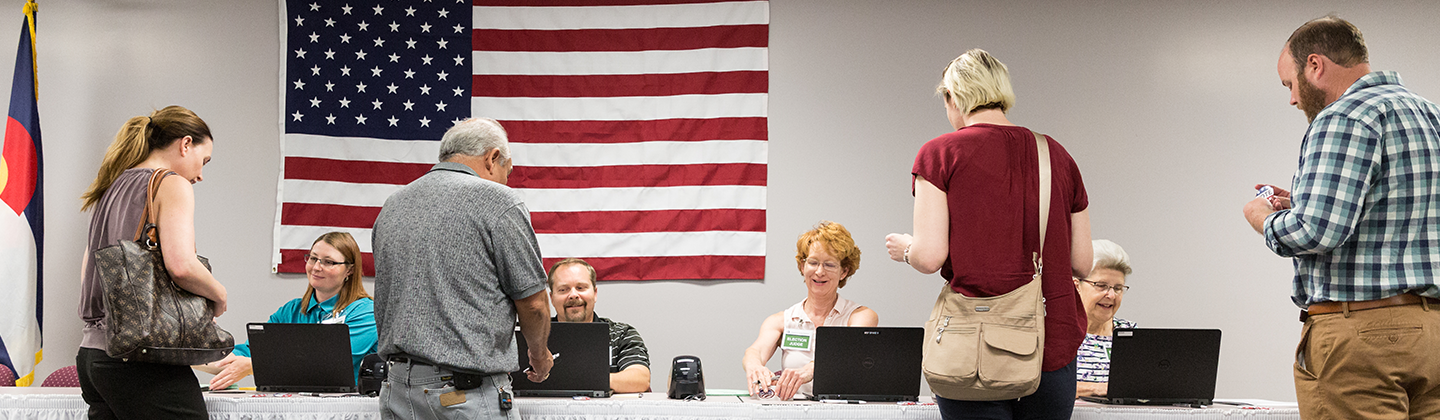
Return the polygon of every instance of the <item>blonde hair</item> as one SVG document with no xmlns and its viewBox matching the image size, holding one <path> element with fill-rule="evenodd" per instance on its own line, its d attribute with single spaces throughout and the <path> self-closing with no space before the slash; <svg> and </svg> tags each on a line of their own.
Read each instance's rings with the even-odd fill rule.
<svg viewBox="0 0 1440 420">
<path fill-rule="evenodd" d="M 1111 241 L 1103 239 L 1097 239 L 1092 241 L 1093 255 L 1093 261 L 1092 270 L 1104 268 L 1114 270 L 1119 272 L 1126 276 L 1130 275 L 1132 271 L 1128 254 L 1117 244 Z"/>
<path fill-rule="evenodd" d="M 984 50 L 978 49 L 971 49 L 950 62 L 942 72 L 942 80 L 935 90 L 948 101 L 954 100 L 954 105 L 964 114 L 968 114 L 978 109 L 993 108 L 1005 112 L 1013 106 L 1016 100 L 1007 67 Z"/>
<path fill-rule="evenodd" d="M 211 132 L 206 123 L 191 111 L 181 106 L 172 105 L 147 115 L 129 118 L 117 133 L 114 140 L 107 149 L 96 177 L 87 191 L 83 194 L 81 211 L 87 210 L 99 201 L 122 172 L 144 162 L 154 150 L 163 149 L 185 136 L 190 136 L 195 144 L 202 144 L 211 140 Z"/>
<path fill-rule="evenodd" d="M 323 241 L 335 248 L 341 253 L 350 264 L 350 273 L 342 286 L 332 313 L 336 315 L 340 314 L 345 307 L 357 300 L 370 297 L 363 285 L 363 257 L 356 240 L 347 232 L 328 232 L 315 240 L 311 245 Z M 315 293 L 313 286 L 308 286 L 302 298 L 302 313 L 308 311 L 309 302 Z"/>
<path fill-rule="evenodd" d="M 825 248 L 826 252 L 840 260 L 840 266 L 848 272 L 838 283 L 838 288 L 843 288 L 847 283 L 849 278 L 858 271 L 861 253 L 848 230 L 840 224 L 829 221 L 822 221 L 812 229 L 800 235 L 796 243 L 797 249 L 796 259 L 798 267 L 803 274 L 805 262 L 809 257 L 810 244 L 818 242 Z"/>
</svg>

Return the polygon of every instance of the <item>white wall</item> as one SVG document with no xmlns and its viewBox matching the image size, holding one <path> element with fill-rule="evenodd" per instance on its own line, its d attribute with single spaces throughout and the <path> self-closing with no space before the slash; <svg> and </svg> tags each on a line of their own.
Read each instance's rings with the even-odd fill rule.
<svg viewBox="0 0 1440 420">
<path fill-rule="evenodd" d="M 770 158 L 767 277 L 764 281 L 605 283 L 600 288 L 600 314 L 635 325 L 646 337 L 655 366 L 654 388 L 663 391 L 670 357 L 695 354 L 708 365 L 709 387 L 741 388 L 743 378 L 737 362 L 763 317 L 804 298 L 804 289 L 792 260 L 794 237 L 822 219 L 841 221 L 856 235 L 866 259 L 843 294 L 877 310 L 884 325 L 921 325 L 940 283 L 937 276 L 924 276 L 885 258 L 883 235 L 910 230 L 909 166 L 921 143 L 949 130 L 933 88 L 945 63 L 968 48 L 984 47 L 1011 67 L 1019 100 L 1011 120 L 1055 136 L 1079 162 L 1090 195 L 1094 237 L 1113 239 L 1131 252 L 1136 270 L 1121 315 L 1149 327 L 1219 328 L 1225 331 L 1217 396 L 1294 400 L 1289 364 L 1299 328 L 1290 296 L 1290 262 L 1270 255 L 1239 214 L 1254 182 L 1289 184 L 1305 123 L 1279 82 L 1274 68 L 1283 42 L 1296 25 L 1334 11 L 1364 29 L 1375 69 L 1399 70 L 1412 90 L 1440 100 L 1440 58 L 1434 51 L 1436 5 L 1427 2 L 1215 1 L 1196 2 L 1066 1 L 961 2 L 776 0 L 771 6 Z M 209 122 L 217 138 L 214 158 L 197 189 L 197 244 L 230 292 L 231 310 L 220 322 L 233 333 L 304 291 L 303 276 L 270 274 L 269 263 L 278 163 L 278 7 L 275 1 L 76 0 L 40 3 L 40 106 L 47 167 L 46 355 L 39 377 L 74 361 L 80 324 L 75 313 L 80 256 L 90 217 L 78 212 L 78 197 L 92 180 L 103 151 L 124 119 L 170 104 L 188 105 Z M 18 34 L 20 0 L 0 0 L 0 42 Z"/>
</svg>

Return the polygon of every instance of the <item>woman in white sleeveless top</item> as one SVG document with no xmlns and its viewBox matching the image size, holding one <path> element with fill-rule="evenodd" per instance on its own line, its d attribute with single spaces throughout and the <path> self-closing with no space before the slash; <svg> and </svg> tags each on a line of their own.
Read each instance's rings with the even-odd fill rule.
<svg viewBox="0 0 1440 420">
<path fill-rule="evenodd" d="M 847 229 L 838 223 L 822 221 L 819 225 L 801 235 L 797 242 L 797 265 L 807 289 L 807 297 L 784 311 L 770 315 L 762 324 L 757 340 L 746 350 L 742 362 L 748 381 L 749 392 L 753 396 L 763 395 L 772 390 L 777 398 L 789 400 L 797 393 L 810 396 L 814 372 L 813 358 L 815 329 L 820 326 L 878 326 L 878 316 L 875 311 L 839 296 L 838 291 L 859 268 L 860 252 Z M 782 371 L 777 375 L 764 366 L 779 348 L 782 353 Z"/>
</svg>

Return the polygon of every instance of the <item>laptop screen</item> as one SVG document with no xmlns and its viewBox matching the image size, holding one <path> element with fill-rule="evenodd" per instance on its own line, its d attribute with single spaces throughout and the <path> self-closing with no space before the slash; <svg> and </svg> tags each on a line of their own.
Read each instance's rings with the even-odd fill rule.
<svg viewBox="0 0 1440 420">
<path fill-rule="evenodd" d="M 920 327 L 853 327 L 824 326 L 817 328 L 814 346 L 815 369 L 813 386 L 814 398 L 823 400 L 916 401 L 920 389 L 922 349 L 924 330 Z"/>
<path fill-rule="evenodd" d="M 269 392 L 355 392 L 356 388 L 354 366 L 352 360 L 348 326 L 344 324 L 249 323 L 247 329 L 254 379 L 258 391 Z"/>
<path fill-rule="evenodd" d="M 524 337 L 517 327 L 516 336 L 521 371 L 512 373 L 512 386 L 518 396 L 544 396 L 567 397 L 576 396 L 607 397 L 611 395 L 609 383 L 609 325 L 602 322 L 580 323 L 552 322 L 547 345 L 551 353 L 557 355 L 548 379 L 540 383 L 531 382 L 523 371 L 529 367 L 528 349 Z"/>
<path fill-rule="evenodd" d="M 1116 329 L 1112 344 L 1108 393 L 1109 399 L 1121 404 L 1188 403 L 1207 405 L 1213 400 L 1218 368 L 1221 338 L 1221 331 L 1216 329 Z"/>
</svg>

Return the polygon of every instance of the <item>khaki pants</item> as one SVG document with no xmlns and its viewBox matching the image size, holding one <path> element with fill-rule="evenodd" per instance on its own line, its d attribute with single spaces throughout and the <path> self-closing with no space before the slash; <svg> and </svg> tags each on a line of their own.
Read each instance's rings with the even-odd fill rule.
<svg viewBox="0 0 1440 420">
<path fill-rule="evenodd" d="M 1428 308 L 1421 305 L 1406 305 L 1358 311 L 1311 316 L 1304 324 L 1293 370 L 1301 417 L 1306 420 L 1353 419 L 1440 419 L 1440 305 L 1431 304 Z"/>
</svg>

